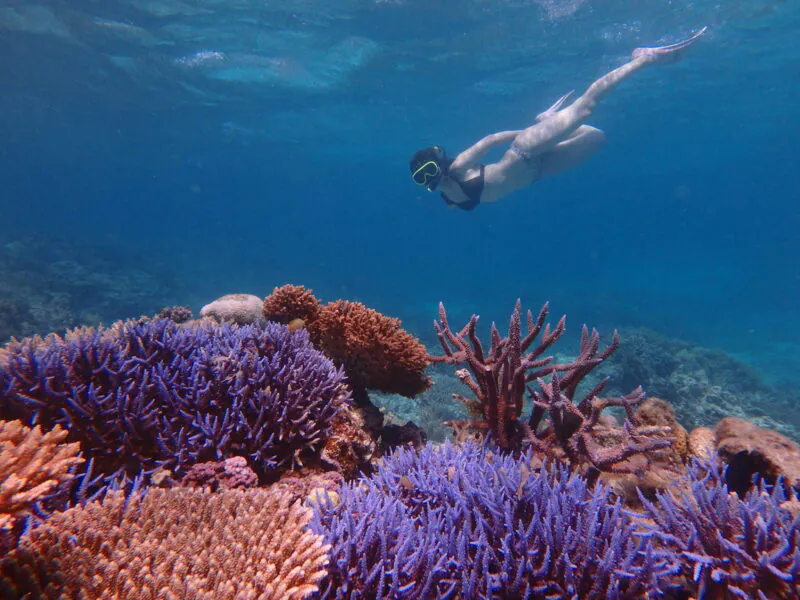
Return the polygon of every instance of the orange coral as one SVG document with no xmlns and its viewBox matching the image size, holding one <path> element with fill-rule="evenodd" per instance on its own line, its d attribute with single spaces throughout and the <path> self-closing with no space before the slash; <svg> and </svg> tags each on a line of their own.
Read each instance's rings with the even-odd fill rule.
<svg viewBox="0 0 800 600">
<path fill-rule="evenodd" d="M 0 564 L 0 588 L 13 596 L 39 591 L 39 597 L 121 600 L 147 598 L 191 598 L 197 600 L 293 600 L 303 598 L 316 591 L 328 560 L 328 549 L 321 537 L 306 530 L 312 511 L 301 502 L 292 502 L 289 494 L 268 489 L 212 491 L 193 489 L 153 489 L 145 495 L 126 500 L 122 493 L 112 492 L 103 502 L 93 502 L 53 516 L 21 540 L 19 548 Z"/>
<path fill-rule="evenodd" d="M 28 511 L 34 502 L 50 493 L 60 484 L 72 478 L 71 468 L 83 462 L 83 458 L 78 457 L 79 443 L 62 443 L 69 433 L 58 426 L 44 434 L 39 426 L 32 429 L 23 425 L 21 421 L 0 421 L 0 529 L 5 529 L 12 525 L 16 517 Z"/>
<path fill-rule="evenodd" d="M 312 340 L 337 364 L 342 365 L 354 388 L 365 388 L 412 397 L 428 389 L 431 383 L 424 373 L 429 363 L 426 348 L 419 340 L 402 328 L 400 320 L 388 317 L 357 302 L 340 300 L 323 306 L 317 319 L 307 324 Z"/>
<path fill-rule="evenodd" d="M 320 303 L 311 290 L 301 286 L 288 284 L 274 289 L 271 295 L 264 300 L 263 309 L 264 316 L 269 320 L 287 323 L 295 319 L 301 319 L 307 323 L 316 319 L 320 311 Z"/>
</svg>

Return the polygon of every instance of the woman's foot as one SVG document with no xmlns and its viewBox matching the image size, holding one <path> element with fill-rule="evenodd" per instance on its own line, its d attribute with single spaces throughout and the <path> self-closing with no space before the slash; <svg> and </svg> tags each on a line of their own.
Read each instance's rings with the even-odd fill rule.
<svg viewBox="0 0 800 600">
<path fill-rule="evenodd" d="M 690 46 L 706 33 L 708 27 L 706 26 L 690 38 L 673 44 L 659 47 L 648 47 L 636 48 L 632 53 L 632 59 L 644 58 L 654 62 L 665 63 L 674 62 L 680 59 L 681 55 L 681 51 Z"/>
</svg>

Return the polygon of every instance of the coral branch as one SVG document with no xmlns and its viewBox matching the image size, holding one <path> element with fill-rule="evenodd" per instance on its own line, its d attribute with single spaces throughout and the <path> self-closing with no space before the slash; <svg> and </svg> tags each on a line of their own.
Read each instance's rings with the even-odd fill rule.
<svg viewBox="0 0 800 600">
<path fill-rule="evenodd" d="M 527 312 L 527 334 L 521 338 L 521 304 L 518 299 L 509 322 L 508 335 L 502 339 L 493 323 L 490 349 L 486 354 L 476 332 L 478 317 L 474 315 L 458 335 L 451 330 L 443 304 L 439 308 L 439 320 L 434 325 L 445 356 L 431 357 L 431 361 L 449 364 L 466 364 L 468 368 L 456 371 L 456 375 L 469 389 L 474 397 L 455 396 L 468 407 L 474 419 L 456 423 L 462 436 L 465 426 L 488 431 L 501 449 L 519 451 L 526 444 L 551 457 L 565 459 L 574 464 L 586 464 L 600 471 L 624 471 L 634 468 L 623 463 L 633 455 L 647 453 L 670 445 L 669 428 L 639 426 L 633 409 L 644 401 L 644 393 L 640 388 L 625 396 L 600 398 L 607 380 L 600 382 L 577 403 L 574 399 L 577 389 L 589 373 L 610 356 L 618 347 L 619 337 L 615 330 L 611 343 L 601 351 L 599 332 L 583 327 L 578 357 L 574 361 L 562 364 L 553 363 L 553 356 L 543 356 L 565 332 L 565 317 L 561 318 L 552 330 L 546 323 L 549 307 L 545 303 L 535 320 L 531 312 Z M 601 413 L 608 407 L 622 407 L 626 414 L 625 424 L 613 432 L 617 445 L 610 445 L 600 422 Z M 533 402 L 527 423 L 522 418 L 527 383 L 536 383 L 527 389 Z M 541 332 L 539 344 L 530 348 Z"/>
</svg>

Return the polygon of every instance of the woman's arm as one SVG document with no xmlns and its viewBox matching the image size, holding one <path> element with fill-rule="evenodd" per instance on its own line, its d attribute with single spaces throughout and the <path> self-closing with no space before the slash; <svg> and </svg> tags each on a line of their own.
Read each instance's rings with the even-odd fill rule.
<svg viewBox="0 0 800 600">
<path fill-rule="evenodd" d="M 469 148 L 458 155 L 450 166 L 450 170 L 461 170 L 466 169 L 472 166 L 485 154 L 494 146 L 509 143 L 523 130 L 515 130 L 513 131 L 504 131 L 488 135 Z"/>
</svg>

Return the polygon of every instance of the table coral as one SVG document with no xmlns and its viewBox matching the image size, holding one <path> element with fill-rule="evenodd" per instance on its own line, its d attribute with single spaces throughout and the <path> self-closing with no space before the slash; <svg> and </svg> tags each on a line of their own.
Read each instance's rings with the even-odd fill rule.
<svg viewBox="0 0 800 600">
<path fill-rule="evenodd" d="M 101 488 L 113 481 L 121 482 L 166 469 L 178 479 L 194 463 L 243 456 L 261 479 L 318 457 L 334 418 L 349 397 L 342 371 L 311 345 L 306 331 L 292 332 L 282 325 L 240 326 L 202 322 L 180 325 L 164 320 L 120 323 L 110 328 L 74 330 L 64 337 L 32 338 L 9 344 L 0 357 L 0 417 L 65 427 L 71 440 L 79 441 L 89 463 L 82 485 L 83 491 Z"/>
<path fill-rule="evenodd" d="M 299 600 L 316 591 L 328 560 L 328 549 L 320 536 L 306 529 L 312 512 L 300 502 L 292 502 L 288 494 L 266 490 L 230 490 L 219 492 L 178 488 L 169 490 L 155 489 L 128 499 L 120 492 L 112 492 L 101 502 L 97 501 L 56 514 L 23 538 L 18 548 L 0 563 L 0 597 L 9 600 L 21 599 L 26 592 L 40 598 L 77 597 L 89 599 L 135 600 L 141 598 L 189 598 L 196 600 Z"/>
</svg>

